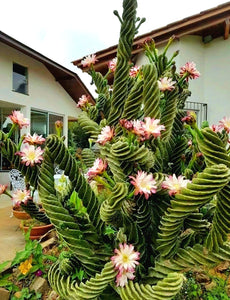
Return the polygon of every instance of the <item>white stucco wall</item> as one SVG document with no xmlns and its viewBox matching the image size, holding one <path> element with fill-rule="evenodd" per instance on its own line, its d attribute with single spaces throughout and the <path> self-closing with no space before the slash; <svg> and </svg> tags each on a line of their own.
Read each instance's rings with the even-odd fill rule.
<svg viewBox="0 0 230 300">
<path fill-rule="evenodd" d="M 4 107 L 4 102 L 15 104 L 21 107 L 25 117 L 30 118 L 30 114 L 31 108 L 50 112 L 64 116 L 64 135 L 67 136 L 68 118 L 76 118 L 80 110 L 76 108 L 76 104 L 69 95 L 55 79 L 45 66 L 38 61 L 0 42 L 0 106 Z M 28 95 L 26 95 L 12 91 L 12 76 L 13 62 L 19 64 L 28 68 Z M 31 129 L 28 127 L 27 132 Z"/>
<path fill-rule="evenodd" d="M 197 69 L 201 72 L 201 77 L 198 79 L 189 81 L 189 88 L 193 94 L 187 99 L 190 101 L 206 103 L 208 104 L 208 120 L 210 124 L 215 124 L 225 116 L 230 117 L 230 86 L 229 82 L 230 54 L 230 39 L 226 40 L 222 38 L 215 39 L 206 44 L 203 43 L 201 37 L 195 36 L 186 36 L 177 41 L 174 42 L 168 52 L 169 58 L 174 51 L 178 50 L 180 51 L 179 55 L 176 59 L 177 71 L 188 61 L 192 61 L 196 63 Z M 138 58 L 137 65 L 140 65 L 147 62 L 142 53 Z M 158 49 L 161 51 L 162 47 Z"/>
</svg>

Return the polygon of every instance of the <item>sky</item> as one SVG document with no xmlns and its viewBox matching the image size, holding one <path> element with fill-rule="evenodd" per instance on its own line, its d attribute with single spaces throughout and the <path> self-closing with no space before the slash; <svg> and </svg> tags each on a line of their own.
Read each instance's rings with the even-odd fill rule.
<svg viewBox="0 0 230 300">
<path fill-rule="evenodd" d="M 71 70 L 77 73 L 90 90 L 90 80 L 88 75 L 83 74 L 81 70 L 74 66 L 71 62 L 78 59 L 117 44 L 119 39 L 120 23 L 118 19 L 112 12 L 116 9 L 122 16 L 122 0 L 33 0 L 1 0 L 0 30 L 51 59 Z M 141 25 L 137 36 L 201 12 L 202 11 L 227 2 L 223 0 L 194 0 L 190 1 L 182 0 L 138 0 L 137 17 L 146 17 L 146 22 Z"/>
</svg>

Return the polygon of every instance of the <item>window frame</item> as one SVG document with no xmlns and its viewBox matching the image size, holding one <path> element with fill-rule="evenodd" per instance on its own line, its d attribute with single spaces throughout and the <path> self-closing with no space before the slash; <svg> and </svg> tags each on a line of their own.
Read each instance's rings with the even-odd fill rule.
<svg viewBox="0 0 230 300">
<path fill-rule="evenodd" d="M 45 137 L 47 137 L 50 133 L 50 129 L 49 131 L 50 123 L 49 125 L 50 119 L 50 115 L 52 115 L 60 117 L 63 119 L 63 123 L 64 123 L 64 119 L 65 115 L 63 114 L 61 114 L 53 112 L 40 109 L 35 108 L 31 108 L 30 115 L 31 125 L 32 123 L 32 119 L 31 114 L 32 112 L 46 114 L 47 118 L 46 126 L 47 130 Z M 32 134 L 31 130 L 30 128 L 30 133 Z"/>
<path fill-rule="evenodd" d="M 13 61 L 12 66 L 12 91 L 23 95 L 27 95 L 28 97 L 29 93 L 29 80 L 28 76 L 29 72 L 28 71 L 28 67 Z M 25 74 L 26 82 L 26 92 L 21 92 L 15 89 L 14 86 L 14 73 L 20 74 L 14 71 L 14 65 L 17 65 L 25 69 L 26 76 Z"/>
</svg>

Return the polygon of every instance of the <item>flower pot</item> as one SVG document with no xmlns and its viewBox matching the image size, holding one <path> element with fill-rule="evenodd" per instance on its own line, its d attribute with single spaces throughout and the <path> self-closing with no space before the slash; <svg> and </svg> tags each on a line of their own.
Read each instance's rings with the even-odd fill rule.
<svg viewBox="0 0 230 300">
<path fill-rule="evenodd" d="M 53 224 L 45 224 L 47 225 L 34 226 L 31 228 L 30 235 L 30 239 L 32 240 L 37 239 L 37 240 L 39 239 L 50 230 L 53 228 Z M 28 226 L 24 226 L 21 222 L 20 227 L 24 232 L 26 232 L 28 231 L 30 227 Z"/>
<path fill-rule="evenodd" d="M 22 210 L 18 209 L 14 207 L 13 208 L 13 215 L 18 219 L 22 220 L 26 220 L 31 218 L 29 214 Z"/>
</svg>

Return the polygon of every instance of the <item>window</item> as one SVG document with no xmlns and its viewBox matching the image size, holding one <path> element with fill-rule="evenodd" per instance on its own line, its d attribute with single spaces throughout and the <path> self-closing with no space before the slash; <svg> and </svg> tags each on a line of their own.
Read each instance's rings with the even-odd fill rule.
<svg viewBox="0 0 230 300">
<path fill-rule="evenodd" d="M 43 135 L 41 136 L 46 137 L 48 134 L 47 126 L 48 122 L 48 114 L 44 112 L 35 111 L 31 111 L 31 134 L 37 133 L 39 135 Z"/>
<path fill-rule="evenodd" d="M 194 111 L 196 114 L 197 119 L 197 123 L 199 127 L 202 125 L 202 122 L 207 120 L 207 104 L 205 103 L 196 102 L 186 101 L 185 104 L 184 110 L 189 111 Z"/>
<path fill-rule="evenodd" d="M 13 63 L 13 91 L 18 92 L 24 94 L 28 94 L 28 75 L 27 68 L 15 63 Z"/>
<path fill-rule="evenodd" d="M 16 109 L 12 107 L 7 107 L 3 108 L 0 108 L 0 125 L 1 131 L 2 129 L 4 133 L 8 133 L 11 127 L 12 122 L 8 117 L 12 112 L 12 111 Z M 0 170 L 2 171 L 6 171 L 11 169 L 11 163 L 5 158 L 0 154 Z M 14 142 L 18 142 L 19 138 L 19 131 L 16 131 L 11 137 Z"/>
<path fill-rule="evenodd" d="M 46 137 L 50 134 L 56 133 L 55 127 L 55 123 L 58 119 L 59 120 L 63 122 L 63 116 L 53 114 L 53 113 L 39 111 L 33 110 L 31 112 L 31 134 L 37 133 L 39 135 L 43 135 L 41 136 Z"/>
</svg>

